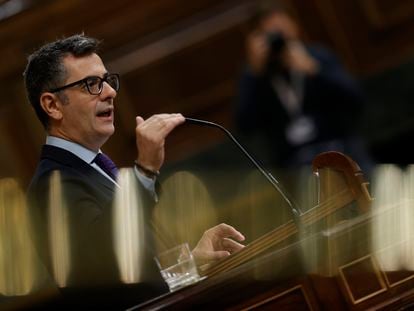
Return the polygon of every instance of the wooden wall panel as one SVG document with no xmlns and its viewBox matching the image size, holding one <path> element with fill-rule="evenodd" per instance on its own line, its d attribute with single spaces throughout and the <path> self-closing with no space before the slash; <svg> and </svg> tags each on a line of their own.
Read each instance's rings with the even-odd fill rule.
<svg viewBox="0 0 414 311">
<path fill-rule="evenodd" d="M 396 26 L 400 25 L 409 20 L 413 18 L 414 12 L 414 2 L 407 0 L 401 0 L 397 3 L 385 0 L 363 0 L 359 2 L 368 20 L 373 27 L 380 29 L 384 29 L 388 27 Z"/>
<path fill-rule="evenodd" d="M 310 30 L 310 39 L 328 43 L 346 63 L 353 73 L 358 76 L 369 76 L 398 65 L 412 58 L 414 54 L 414 43 L 410 39 L 414 34 L 414 4 L 407 0 L 400 0 L 391 2 L 378 0 L 354 0 L 346 1 L 314 0 L 307 4 L 308 10 L 302 10 L 302 1 L 295 0 L 294 8 L 300 19 L 306 21 L 305 28 Z M 313 30 L 325 27 L 325 33 L 321 32 L 317 33 Z M 313 18 L 309 18 L 310 13 Z"/>
</svg>

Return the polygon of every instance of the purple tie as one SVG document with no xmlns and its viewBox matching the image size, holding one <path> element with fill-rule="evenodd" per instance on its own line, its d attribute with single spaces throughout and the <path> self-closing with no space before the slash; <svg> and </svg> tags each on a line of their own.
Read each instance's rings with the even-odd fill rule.
<svg viewBox="0 0 414 311">
<path fill-rule="evenodd" d="M 94 162 L 106 173 L 114 180 L 116 180 L 118 174 L 118 170 L 115 164 L 109 157 L 102 153 L 98 153 L 98 154 L 93 161 Z"/>
</svg>

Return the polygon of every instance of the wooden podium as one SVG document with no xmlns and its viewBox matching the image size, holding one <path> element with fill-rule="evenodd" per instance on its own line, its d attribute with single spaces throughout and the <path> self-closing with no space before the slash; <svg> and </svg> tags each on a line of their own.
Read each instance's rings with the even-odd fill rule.
<svg viewBox="0 0 414 311">
<path fill-rule="evenodd" d="M 371 233 L 371 226 L 377 214 L 371 212 L 371 198 L 363 175 L 357 164 L 348 157 L 338 152 L 328 152 L 318 155 L 313 162 L 313 171 L 319 178 L 319 204 L 301 215 L 297 221 L 291 220 L 252 242 L 242 250 L 218 262 L 200 273 L 205 277 L 198 283 L 173 293 L 166 294 L 132 308 L 129 310 L 210 310 L 215 308 L 222 310 L 407 310 L 414 307 L 414 272 L 404 270 L 384 271 L 381 266 L 372 248 Z M 293 241 L 287 245 L 281 242 L 288 240 Z"/>
</svg>

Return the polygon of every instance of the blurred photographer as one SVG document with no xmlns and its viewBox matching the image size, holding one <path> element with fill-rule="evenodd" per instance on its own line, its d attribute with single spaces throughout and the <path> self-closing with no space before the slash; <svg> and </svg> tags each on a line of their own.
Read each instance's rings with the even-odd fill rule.
<svg viewBox="0 0 414 311">
<path fill-rule="evenodd" d="M 236 110 L 236 124 L 240 133 L 248 137 L 257 144 L 258 139 L 265 142 L 268 164 L 282 168 L 297 167 L 310 164 L 314 157 L 323 151 L 334 150 L 348 154 L 366 170 L 370 170 L 371 162 L 360 139 L 356 134 L 356 122 L 363 105 L 363 97 L 361 91 L 355 82 L 345 71 L 334 55 L 326 49 L 315 45 L 306 45 L 300 38 L 300 30 L 298 24 L 290 17 L 281 4 L 274 1 L 267 1 L 260 4 L 251 30 L 246 39 L 246 49 L 247 65 L 240 80 L 239 101 Z"/>
</svg>

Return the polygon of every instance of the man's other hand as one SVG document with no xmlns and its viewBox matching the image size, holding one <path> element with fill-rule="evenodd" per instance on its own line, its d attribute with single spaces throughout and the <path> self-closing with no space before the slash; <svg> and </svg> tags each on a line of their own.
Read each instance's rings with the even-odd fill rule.
<svg viewBox="0 0 414 311">
<path fill-rule="evenodd" d="M 192 252 L 193 255 L 196 260 L 198 265 L 205 264 L 228 256 L 232 253 L 241 249 L 245 246 L 237 242 L 245 241 L 245 237 L 239 232 L 231 226 L 223 223 L 209 229 L 205 232 Z"/>
</svg>

